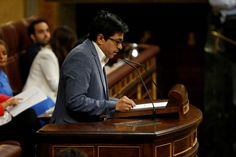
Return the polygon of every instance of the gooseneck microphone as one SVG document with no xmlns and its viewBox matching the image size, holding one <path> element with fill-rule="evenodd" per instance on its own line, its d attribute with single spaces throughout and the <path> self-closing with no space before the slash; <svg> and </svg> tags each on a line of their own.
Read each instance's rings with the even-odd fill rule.
<svg viewBox="0 0 236 157">
<path fill-rule="evenodd" d="M 141 66 L 146 72 L 151 79 L 153 84 L 155 85 L 158 92 L 162 100 L 163 100 L 163 97 L 160 91 L 157 86 L 156 82 L 154 81 L 150 75 L 149 71 L 148 71 L 144 65 L 134 61 L 128 60 L 130 59 L 125 58 L 124 61 L 127 62 L 128 62 Z"/>
<path fill-rule="evenodd" d="M 157 118 L 156 117 L 156 113 L 154 104 L 149 92 L 142 77 L 139 71 L 135 66 L 131 64 L 125 59 L 124 62 L 135 69 L 137 72 L 139 76 L 146 91 L 152 104 L 153 108 L 153 119 Z"/>
</svg>

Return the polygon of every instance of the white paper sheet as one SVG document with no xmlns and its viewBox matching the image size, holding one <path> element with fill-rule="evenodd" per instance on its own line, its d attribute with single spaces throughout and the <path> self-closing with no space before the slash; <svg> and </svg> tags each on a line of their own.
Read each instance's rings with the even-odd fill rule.
<svg viewBox="0 0 236 157">
<path fill-rule="evenodd" d="M 141 109 L 153 108 L 153 107 L 152 103 L 147 103 L 143 104 L 139 104 L 132 108 L 132 110 Z M 168 102 L 158 102 L 154 103 L 154 105 L 155 108 L 162 107 L 166 107 L 167 103 Z"/>
<path fill-rule="evenodd" d="M 34 105 L 48 98 L 47 97 L 38 87 L 36 87 L 34 86 L 27 90 L 26 90 L 15 96 L 13 97 L 18 98 L 23 98 L 23 100 L 20 100 L 18 105 L 16 106 L 9 106 L 5 109 L 14 117 L 16 116 L 20 113 Z"/>
</svg>

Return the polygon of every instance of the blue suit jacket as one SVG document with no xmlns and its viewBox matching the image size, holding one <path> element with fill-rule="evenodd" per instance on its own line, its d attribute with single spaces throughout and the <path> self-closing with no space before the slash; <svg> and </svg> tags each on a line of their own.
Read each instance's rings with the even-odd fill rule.
<svg viewBox="0 0 236 157">
<path fill-rule="evenodd" d="M 74 48 L 68 55 L 65 60 L 61 68 L 60 73 L 60 77 L 57 98 L 55 108 L 50 123 L 70 123 L 86 121 L 99 121 L 101 120 L 100 116 L 104 114 L 108 115 L 111 117 L 113 116 L 115 109 L 116 98 L 110 98 L 108 88 L 106 76 L 105 79 L 106 85 L 104 85 L 103 80 L 104 79 L 101 66 L 97 52 L 91 40 L 86 39 L 83 43 Z"/>
</svg>

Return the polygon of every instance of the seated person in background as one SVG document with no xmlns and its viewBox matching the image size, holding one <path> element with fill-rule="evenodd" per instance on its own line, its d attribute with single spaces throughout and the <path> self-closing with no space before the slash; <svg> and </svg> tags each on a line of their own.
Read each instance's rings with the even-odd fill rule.
<svg viewBox="0 0 236 157">
<path fill-rule="evenodd" d="M 43 92 L 55 102 L 56 97 L 57 95 L 57 91 L 59 79 L 59 62 L 60 60 L 60 65 L 64 60 L 64 58 L 69 52 L 76 44 L 77 43 L 77 39 L 76 35 L 69 27 L 65 26 L 61 26 L 57 28 L 56 28 L 52 35 L 51 39 L 50 40 L 49 45 L 41 49 L 36 56 L 34 60 L 30 69 L 30 72 L 25 85 L 23 89 L 23 91 L 28 89 L 32 87 L 33 86 L 39 87 Z"/>
<path fill-rule="evenodd" d="M 8 58 L 8 49 L 7 45 L 4 41 L 0 39 L 0 94 L 3 94 L 9 96 L 13 96 L 13 92 L 11 86 L 10 86 L 8 78 L 6 74 L 3 70 L 4 67 L 6 66 Z M 47 110 L 55 105 L 55 103 L 49 98 L 37 104 L 32 107 L 35 111 L 37 115 L 39 115 L 45 112 L 45 110 Z M 41 120 L 41 124 L 43 125 L 46 123 L 42 121 Z"/>
<path fill-rule="evenodd" d="M 64 61 L 64 60 L 70 51 L 77 45 L 78 39 L 76 34 L 72 29 L 67 26 L 60 26 L 54 31 L 52 37 L 50 41 L 50 45 L 54 53 L 55 53 L 59 63 L 59 67 L 61 67 L 61 66 Z"/>
<path fill-rule="evenodd" d="M 74 148 L 65 148 L 56 153 L 54 157 L 88 157 L 86 153 L 84 151 Z"/>
<path fill-rule="evenodd" d="M 22 112 L 18 115 L 14 117 L 11 116 L 9 112 L 5 109 L 9 106 L 10 106 L 18 105 L 19 100 L 21 100 L 21 98 L 12 98 L 9 96 L 5 96 L 7 95 L 0 94 L 0 135 L 1 133 L 0 141 L 9 140 L 16 140 L 23 143 L 23 156 L 32 157 L 36 156 L 35 155 L 36 134 L 36 132 L 40 127 L 40 125 L 36 115 L 33 109 L 31 108 L 28 109 Z"/>
<path fill-rule="evenodd" d="M 24 145 L 23 150 L 23 156 L 32 157 L 34 157 L 35 152 L 36 136 L 36 131 L 40 128 L 40 124 L 37 118 L 35 111 L 31 108 L 28 109 L 24 111 L 18 115 L 14 117 L 13 117 L 4 109 L 8 106 L 15 105 L 17 105 L 19 99 L 14 98 L 10 99 L 12 96 L 12 90 L 9 84 L 8 78 L 2 68 L 6 65 L 8 57 L 7 45 L 4 41 L 0 39 L 0 103 L 1 101 L 0 108 L 0 140 L 18 140 L 19 142 L 23 142 Z"/>
<path fill-rule="evenodd" d="M 55 108 L 50 123 L 72 123 L 88 121 L 89 122 L 95 122 L 104 120 L 107 118 L 112 118 L 115 110 L 122 111 L 129 111 L 135 104 L 133 101 L 125 96 L 119 99 L 110 97 L 105 70 L 103 70 L 105 65 L 109 59 L 114 57 L 122 47 L 122 42 L 124 38 L 124 33 L 128 32 L 128 27 L 120 18 L 113 14 L 105 11 L 100 11 L 97 15 L 91 22 L 88 38 L 81 44 L 75 47 L 67 56 L 61 67 L 60 75 L 60 79 L 57 98 Z"/>
<path fill-rule="evenodd" d="M 14 106 L 18 104 L 19 100 L 22 100 L 19 98 L 14 98 L 10 99 L 11 97 L 6 95 L 0 94 L 0 126 L 1 126 L 11 121 L 12 118 L 10 114 L 6 111 L 4 110 L 9 106 Z"/>
<path fill-rule="evenodd" d="M 28 47 L 25 54 L 23 54 L 20 61 L 21 61 L 21 70 L 22 68 L 21 76 L 23 83 L 24 85 L 26 81 L 29 74 L 29 71 L 33 61 L 35 57 L 41 48 L 46 46 L 47 45 L 49 41 L 51 36 L 49 26 L 47 22 L 43 19 L 37 19 L 30 24 L 28 28 L 28 35 L 32 44 Z"/>
</svg>

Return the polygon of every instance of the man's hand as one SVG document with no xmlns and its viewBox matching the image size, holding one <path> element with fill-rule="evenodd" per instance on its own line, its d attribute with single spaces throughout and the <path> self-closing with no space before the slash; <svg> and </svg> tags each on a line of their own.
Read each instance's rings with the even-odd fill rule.
<svg viewBox="0 0 236 157">
<path fill-rule="evenodd" d="M 119 99 L 116 103 L 116 110 L 118 111 L 125 112 L 131 110 L 135 105 L 136 107 L 136 105 L 133 100 L 128 98 L 129 97 L 124 96 L 123 97 Z"/>
</svg>

